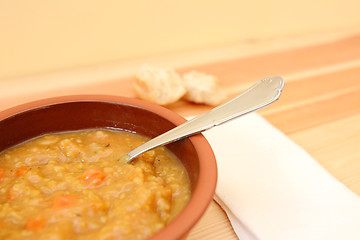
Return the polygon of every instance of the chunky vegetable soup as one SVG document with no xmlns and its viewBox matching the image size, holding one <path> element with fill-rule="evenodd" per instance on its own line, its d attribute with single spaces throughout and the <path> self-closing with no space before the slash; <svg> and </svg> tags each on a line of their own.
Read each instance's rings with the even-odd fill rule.
<svg viewBox="0 0 360 240">
<path fill-rule="evenodd" d="M 47 135 L 31 140 L 0 153 L 0 239 L 145 239 L 161 229 L 183 209 L 190 197 L 190 185 L 187 172 L 178 159 L 163 147 L 147 152 L 136 159 L 130 164 L 121 163 L 120 158 L 132 149 L 146 141 L 143 137 L 125 131 L 95 130 L 81 131 Z"/>
</svg>

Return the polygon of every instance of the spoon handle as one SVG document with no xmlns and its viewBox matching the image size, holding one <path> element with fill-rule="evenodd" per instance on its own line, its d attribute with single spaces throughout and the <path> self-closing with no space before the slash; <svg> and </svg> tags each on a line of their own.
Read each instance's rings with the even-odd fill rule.
<svg viewBox="0 0 360 240">
<path fill-rule="evenodd" d="M 178 140 L 204 131 L 238 117 L 260 109 L 272 103 L 278 99 L 284 86 L 284 80 L 280 77 L 276 76 L 271 78 L 266 78 L 261 80 L 241 94 L 227 102 L 215 108 L 172 129 L 152 139 L 136 148 L 127 154 L 125 162 L 129 162 L 134 158 L 147 151 L 159 146 L 167 144 Z"/>
</svg>

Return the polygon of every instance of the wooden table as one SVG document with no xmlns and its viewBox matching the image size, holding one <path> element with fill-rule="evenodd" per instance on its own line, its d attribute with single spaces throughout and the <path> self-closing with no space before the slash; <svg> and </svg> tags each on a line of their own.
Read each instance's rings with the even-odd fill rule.
<svg viewBox="0 0 360 240">
<path fill-rule="evenodd" d="M 341 182 L 360 196 L 360 31 L 354 30 L 342 31 L 306 36 L 301 36 L 257 42 L 246 42 L 214 49 L 205 49 L 194 52 L 174 54 L 120 62 L 91 67 L 0 81 L 0 110 L 25 102 L 46 97 L 74 94 L 108 94 L 128 96 L 134 96 L 131 90 L 132 75 L 141 63 L 148 62 L 173 66 L 180 72 L 191 70 L 203 71 L 218 76 L 222 85 L 231 97 L 239 93 L 257 81 L 267 76 L 280 75 L 285 79 L 286 85 L 281 98 L 278 102 L 258 112 L 313 156 L 319 163 Z M 190 234 L 188 239 L 222 239 L 220 240 L 237 239 L 225 214 L 214 201 L 204 216 Z M 194 115 L 210 110 L 211 107 L 180 102 L 167 107 L 184 116 Z"/>
</svg>

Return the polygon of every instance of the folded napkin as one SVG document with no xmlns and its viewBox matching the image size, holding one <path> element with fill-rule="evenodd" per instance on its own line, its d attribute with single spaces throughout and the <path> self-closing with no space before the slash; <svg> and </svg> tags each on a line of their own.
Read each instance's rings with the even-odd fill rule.
<svg viewBox="0 0 360 240">
<path fill-rule="evenodd" d="M 218 165 L 218 183 L 216 191 L 216 199 L 226 212 L 240 240 L 306 240 L 310 239 L 343 240 L 360 239 L 360 198 L 332 176 L 308 154 L 259 115 L 253 113 L 212 129 L 204 133 L 215 153 Z"/>
</svg>

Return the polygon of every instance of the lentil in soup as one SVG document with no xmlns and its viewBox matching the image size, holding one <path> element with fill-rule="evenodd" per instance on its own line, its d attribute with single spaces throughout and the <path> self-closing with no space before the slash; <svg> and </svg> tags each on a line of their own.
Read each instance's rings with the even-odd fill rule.
<svg viewBox="0 0 360 240">
<path fill-rule="evenodd" d="M 129 164 L 119 162 L 122 156 L 147 140 L 139 135 L 123 131 L 116 131 L 100 129 L 61 133 L 42 136 L 9 149 L 0 154 L 0 239 L 105 239 L 146 239 L 161 229 L 184 208 L 190 197 L 190 185 L 187 173 L 179 160 L 169 151 L 164 146 L 145 153 Z"/>
</svg>

